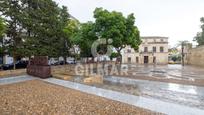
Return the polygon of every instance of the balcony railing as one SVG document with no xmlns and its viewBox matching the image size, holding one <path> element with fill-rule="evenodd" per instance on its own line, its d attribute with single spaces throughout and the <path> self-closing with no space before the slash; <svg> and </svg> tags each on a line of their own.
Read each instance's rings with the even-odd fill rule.
<svg viewBox="0 0 204 115">
<path fill-rule="evenodd" d="M 149 51 L 145 52 L 147 51 L 142 51 L 138 53 L 143 54 L 152 54 L 157 52 Z"/>
</svg>

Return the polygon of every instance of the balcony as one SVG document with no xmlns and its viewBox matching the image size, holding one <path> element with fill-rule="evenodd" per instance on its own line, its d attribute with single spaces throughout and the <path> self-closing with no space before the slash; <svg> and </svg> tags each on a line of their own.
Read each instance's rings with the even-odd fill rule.
<svg viewBox="0 0 204 115">
<path fill-rule="evenodd" d="M 157 52 L 150 51 L 144 52 L 146 51 L 141 51 L 138 53 L 143 54 L 152 54 Z"/>
<path fill-rule="evenodd" d="M 168 44 L 170 42 L 164 42 L 166 41 L 160 42 L 156 42 L 158 41 L 154 42 L 148 42 L 148 44 Z"/>
</svg>

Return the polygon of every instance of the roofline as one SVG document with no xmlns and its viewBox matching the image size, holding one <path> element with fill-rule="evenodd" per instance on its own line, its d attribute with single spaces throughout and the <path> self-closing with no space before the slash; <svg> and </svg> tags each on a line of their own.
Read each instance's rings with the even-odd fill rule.
<svg viewBox="0 0 204 115">
<path fill-rule="evenodd" d="M 156 38 L 168 39 L 168 37 L 156 36 L 141 36 L 141 39 L 158 39 Z"/>
<path fill-rule="evenodd" d="M 79 21 L 78 19 L 73 16 L 74 15 L 69 14 L 69 15 L 71 19 Z"/>
</svg>

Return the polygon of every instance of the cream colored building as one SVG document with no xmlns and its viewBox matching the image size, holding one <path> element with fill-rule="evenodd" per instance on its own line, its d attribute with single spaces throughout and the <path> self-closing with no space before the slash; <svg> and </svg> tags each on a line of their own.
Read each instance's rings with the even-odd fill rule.
<svg viewBox="0 0 204 115">
<path fill-rule="evenodd" d="M 139 50 L 140 51 L 136 52 L 129 46 L 123 49 L 122 52 L 122 62 L 124 63 L 128 63 L 149 64 L 168 64 L 168 37 L 161 37 L 152 36 L 148 37 L 141 37 L 142 41 L 141 45 L 139 46 Z"/>
</svg>

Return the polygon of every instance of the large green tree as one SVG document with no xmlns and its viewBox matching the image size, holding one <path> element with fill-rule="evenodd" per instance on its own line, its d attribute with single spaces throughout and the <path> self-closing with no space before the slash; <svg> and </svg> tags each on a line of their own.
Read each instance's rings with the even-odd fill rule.
<svg viewBox="0 0 204 115">
<path fill-rule="evenodd" d="M 122 60 L 121 51 L 124 48 L 129 45 L 130 46 L 136 50 L 138 50 L 140 43 L 141 43 L 139 31 L 137 27 L 135 25 L 135 18 L 133 14 L 128 15 L 127 18 L 123 16 L 124 15 L 120 12 L 118 12 L 114 11 L 110 12 L 101 8 L 96 8 L 94 12 L 95 24 L 95 31 L 100 38 L 105 38 L 107 42 L 110 38 L 113 42 L 112 43 L 113 47 L 117 50 L 118 54 L 120 54 L 120 61 Z M 108 46 L 108 42 L 107 43 Z"/>
<path fill-rule="evenodd" d="M 65 39 L 67 39 L 66 35 L 63 31 L 66 26 L 68 21 L 69 15 L 67 11 L 67 8 L 65 7 L 60 8 L 56 3 L 51 0 L 30 0 L 32 1 L 26 0 L 5 0 L 0 2 L 0 11 L 5 18 L 6 22 L 8 26 L 7 32 L 6 32 L 10 39 L 8 39 L 6 43 L 7 43 L 8 48 L 7 48 L 9 53 L 14 57 L 14 64 L 17 57 L 25 57 L 25 56 L 29 57 L 34 55 L 38 55 L 54 57 L 61 56 L 62 49 L 64 49 Z"/>
<path fill-rule="evenodd" d="M 44 0 L 33 1 L 31 2 L 25 0 L 24 4 L 27 6 L 25 11 L 28 15 L 26 19 L 21 23 L 24 23 L 27 28 L 28 32 L 28 38 L 29 38 L 26 43 L 31 44 L 25 49 L 36 49 L 30 51 L 34 52 L 30 54 L 35 55 L 46 55 L 52 57 L 56 57 L 63 56 L 64 58 L 64 63 L 66 60 L 66 56 L 69 56 L 69 50 L 71 46 L 70 37 L 65 30 L 70 29 L 69 27 L 69 23 L 71 22 L 67 7 L 63 6 L 62 7 L 62 8 L 57 6 L 56 3 L 51 0 L 44 1 Z"/>
<path fill-rule="evenodd" d="M 10 36 L 10 39 L 6 39 L 6 42 L 4 42 L 8 45 L 6 45 L 9 52 L 13 57 L 14 59 L 14 63 L 16 62 L 16 58 L 20 55 L 19 51 L 20 51 L 22 47 L 21 46 L 23 41 L 21 35 L 22 35 L 22 31 L 23 29 L 21 24 L 19 20 L 22 18 L 21 11 L 22 11 L 22 7 L 20 5 L 19 0 L 3 0 L 5 1 L 1 1 L 0 6 L 0 10 L 2 14 L 5 18 L 5 20 L 8 26 L 7 31 L 6 33 L 9 38 Z M 14 70 L 15 68 L 15 63 L 14 65 Z"/>
<path fill-rule="evenodd" d="M 196 37 L 194 39 L 195 42 L 196 40 L 199 46 L 202 45 L 204 45 L 204 18 L 203 16 L 200 20 L 202 24 L 201 26 L 202 32 L 198 32 Z"/>
<path fill-rule="evenodd" d="M 28 55 L 40 55 L 54 57 L 58 56 L 59 52 L 59 46 L 63 46 L 58 44 L 60 44 L 61 35 L 62 31 L 61 16 L 60 12 L 61 10 L 56 3 L 51 0 L 36 0 L 30 1 L 26 0 L 22 0 L 23 2 L 23 14 L 25 14 L 25 18 L 21 18 L 21 24 L 22 22 L 23 26 L 27 31 L 27 36 L 24 38 L 28 38 L 24 41 L 26 48 Z"/>
</svg>

